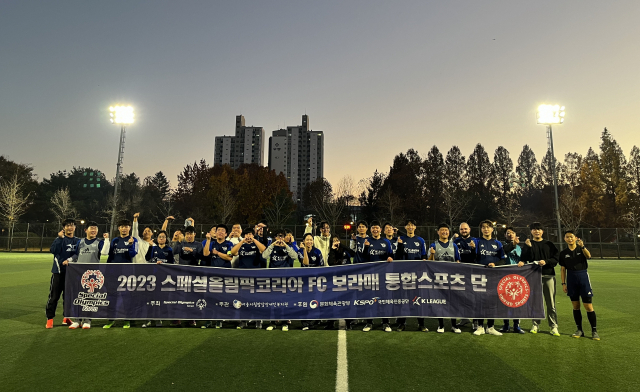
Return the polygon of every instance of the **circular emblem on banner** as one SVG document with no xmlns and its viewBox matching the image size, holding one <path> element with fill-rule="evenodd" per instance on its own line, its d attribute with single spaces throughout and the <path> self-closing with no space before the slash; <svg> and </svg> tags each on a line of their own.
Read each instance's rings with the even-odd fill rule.
<svg viewBox="0 0 640 392">
<path fill-rule="evenodd" d="M 201 310 L 203 310 L 207 305 L 206 300 L 203 299 L 199 299 L 196 303 L 196 307 L 197 307 Z"/>
<path fill-rule="evenodd" d="M 92 293 L 97 289 L 102 288 L 104 281 L 104 277 L 100 270 L 88 270 L 82 275 L 81 282 L 81 287 L 88 289 L 88 293 Z"/>
<path fill-rule="evenodd" d="M 309 306 L 312 310 L 313 309 L 317 308 L 319 304 L 317 300 L 312 300 L 311 302 L 310 300 Z"/>
<path fill-rule="evenodd" d="M 233 307 L 237 309 L 240 309 L 242 305 L 241 301 L 237 300 L 234 300 L 233 303 Z"/>
<path fill-rule="evenodd" d="M 522 306 L 527 302 L 530 297 L 530 286 L 527 280 L 523 276 L 515 274 L 504 276 L 499 282 L 497 288 L 498 296 L 503 304 L 509 307 L 514 308 Z"/>
</svg>

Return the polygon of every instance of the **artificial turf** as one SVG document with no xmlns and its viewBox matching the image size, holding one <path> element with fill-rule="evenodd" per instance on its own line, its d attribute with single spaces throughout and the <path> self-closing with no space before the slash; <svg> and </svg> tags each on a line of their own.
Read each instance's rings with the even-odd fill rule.
<svg viewBox="0 0 640 392">
<path fill-rule="evenodd" d="M 62 300 L 59 305 L 55 329 L 46 331 L 44 309 L 49 287 L 51 255 L 1 253 L 0 261 L 0 390 L 64 390 L 73 389 L 110 390 L 188 390 L 330 391 L 335 389 L 336 361 L 338 332 L 321 330 L 301 331 L 297 322 L 289 332 L 246 329 L 236 331 L 234 323 L 227 323 L 222 330 L 166 327 L 160 328 L 102 329 L 103 322 L 96 320 L 90 330 L 71 330 L 61 325 Z M 347 332 L 349 391 L 490 390 L 584 390 L 597 391 L 640 390 L 640 335 L 634 327 L 640 313 L 640 262 L 636 260 L 594 260 L 589 267 L 601 341 L 591 341 L 588 321 L 583 311 L 586 338 L 570 338 L 575 329 L 570 302 L 558 286 L 557 305 L 561 337 L 551 337 L 544 321 L 540 333 L 520 335 L 511 333 L 503 336 L 473 336 L 467 327 L 460 336 L 449 332 L 449 321 L 445 320 L 446 334 L 435 334 L 436 320 L 426 321 L 431 333 L 417 332 L 417 324 L 413 320 L 405 332 L 383 333 L 379 327 L 368 333 L 355 330 Z M 522 324 L 527 330 L 531 322 L 524 320 Z"/>
</svg>

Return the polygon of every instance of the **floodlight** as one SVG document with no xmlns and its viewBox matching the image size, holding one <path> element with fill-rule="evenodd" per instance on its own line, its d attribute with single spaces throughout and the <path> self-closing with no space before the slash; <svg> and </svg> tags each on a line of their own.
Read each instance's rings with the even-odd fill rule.
<svg viewBox="0 0 640 392">
<path fill-rule="evenodd" d="M 112 106 L 108 109 L 110 110 L 111 123 L 116 124 L 132 124 L 134 121 L 134 112 L 132 106 Z"/>
<path fill-rule="evenodd" d="M 537 118 L 537 124 L 544 124 L 548 125 L 553 124 L 561 124 L 564 122 L 565 112 L 565 106 L 543 104 L 538 107 Z"/>
</svg>

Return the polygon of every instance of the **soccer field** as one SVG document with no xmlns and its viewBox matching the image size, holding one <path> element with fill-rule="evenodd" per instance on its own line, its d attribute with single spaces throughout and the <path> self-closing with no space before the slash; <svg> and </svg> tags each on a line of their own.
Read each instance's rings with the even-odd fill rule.
<svg viewBox="0 0 640 392">
<path fill-rule="evenodd" d="M 234 323 L 225 324 L 223 330 L 167 327 L 160 328 L 102 329 L 103 322 L 97 320 L 90 330 L 70 330 L 62 324 L 62 300 L 59 304 L 55 329 L 46 330 L 44 309 L 49 287 L 51 256 L 47 254 L 1 254 L 0 261 L 0 390 L 65 390 L 72 389 L 107 390 L 189 390 L 336 391 L 336 379 L 339 332 L 319 330 L 301 331 L 297 322 L 289 332 L 248 329 L 236 331 Z M 601 341 L 591 341 L 589 325 L 583 308 L 585 339 L 570 338 L 575 329 L 569 300 L 562 292 L 558 278 L 557 304 L 561 337 L 551 337 L 547 323 L 543 321 L 541 333 L 473 336 L 468 328 L 463 328 L 463 335 L 435 333 L 437 320 L 427 321 L 428 333 L 417 332 L 417 322 L 410 322 L 406 332 L 385 333 L 378 327 L 367 334 L 358 329 L 346 332 L 347 371 L 339 378 L 352 391 L 499 390 L 584 390 L 597 391 L 640 390 L 640 335 L 635 328 L 640 314 L 640 262 L 635 260 L 593 260 L 589 265 Z M 525 319 L 521 325 L 528 330 L 531 322 Z"/>
</svg>

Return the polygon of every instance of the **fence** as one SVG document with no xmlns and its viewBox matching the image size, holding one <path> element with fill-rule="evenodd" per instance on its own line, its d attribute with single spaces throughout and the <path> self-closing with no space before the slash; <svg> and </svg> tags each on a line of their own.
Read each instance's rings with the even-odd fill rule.
<svg viewBox="0 0 640 392">
<path fill-rule="evenodd" d="M 633 258 L 638 259 L 640 255 L 639 248 L 640 237 L 623 228 L 593 228 L 578 230 L 577 236 L 582 238 L 594 258 Z M 51 244 L 61 229 L 57 224 L 49 223 L 23 223 L 15 224 L 11 227 L 5 225 L 1 226 L 0 241 L 0 251 L 21 252 L 48 252 Z M 436 226 L 419 226 L 416 230 L 416 235 L 422 236 L 429 244 L 437 239 Z M 558 237 L 557 229 L 549 229 L 544 232 L 544 238 L 553 241 L 558 246 L 563 248 L 564 245 Z M 213 224 L 195 224 L 196 238 L 203 239 Z M 305 225 L 293 225 L 291 226 L 284 226 L 293 232 L 296 239 L 300 240 L 304 234 Z M 346 233 L 342 226 L 335 226 L 331 232 L 340 237 L 344 244 L 353 230 Z M 515 228 L 522 242 L 530 235 L 530 231 L 526 228 Z M 81 223 L 76 228 L 75 236 L 83 237 L 85 228 Z M 148 226 L 152 227 L 157 233 L 161 228 L 161 224 L 140 224 L 141 228 Z M 108 231 L 109 224 L 100 224 L 99 229 L 99 236 Z M 479 228 L 471 228 L 471 236 L 480 236 Z M 174 224 L 167 227 L 170 234 L 181 225 Z M 498 228 L 498 239 L 504 240 L 502 230 Z M 111 233 L 112 238 L 119 233 Z M 399 231 L 404 234 L 404 229 Z"/>
</svg>

